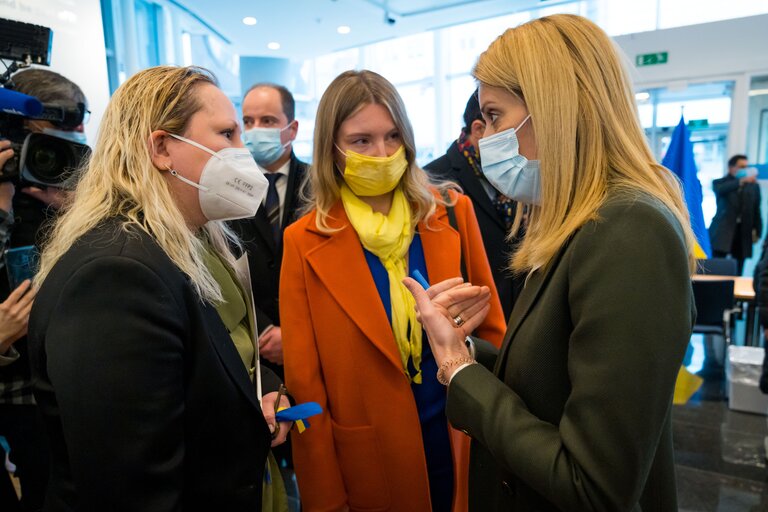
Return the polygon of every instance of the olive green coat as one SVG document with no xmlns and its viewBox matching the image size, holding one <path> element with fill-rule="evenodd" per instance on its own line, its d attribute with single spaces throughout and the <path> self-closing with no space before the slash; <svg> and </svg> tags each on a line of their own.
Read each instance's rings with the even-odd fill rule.
<svg viewBox="0 0 768 512">
<path fill-rule="evenodd" d="M 470 473 L 470 511 L 640 511 L 663 512 L 677 510 L 671 419 L 672 396 L 676 377 L 690 337 L 695 315 L 683 232 L 673 214 L 659 202 L 643 195 L 609 200 L 598 212 L 598 218 L 579 229 L 546 269 L 532 274 L 511 316 L 506 336 L 493 373 L 481 365 L 466 367 L 455 376 L 448 389 L 447 414 L 452 424 L 473 437 Z"/>
</svg>

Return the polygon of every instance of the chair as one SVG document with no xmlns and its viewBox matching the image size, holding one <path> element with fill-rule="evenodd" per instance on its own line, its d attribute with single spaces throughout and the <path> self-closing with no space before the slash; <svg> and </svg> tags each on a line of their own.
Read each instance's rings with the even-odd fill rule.
<svg viewBox="0 0 768 512">
<path fill-rule="evenodd" d="M 692 281 L 693 293 L 697 312 L 696 323 L 693 328 L 694 333 L 724 336 L 727 345 L 731 343 L 731 316 L 736 313 L 740 313 L 741 309 L 736 306 L 734 295 L 734 282 L 730 280 L 716 281 Z"/>
<path fill-rule="evenodd" d="M 738 268 L 736 259 L 726 258 L 711 258 L 707 259 L 701 259 L 697 260 L 696 274 L 704 274 L 730 276 L 738 276 Z"/>
<path fill-rule="evenodd" d="M 693 333 L 704 334 L 705 361 L 709 361 L 708 367 L 713 368 L 717 367 L 721 368 L 725 358 L 726 348 L 732 341 L 732 328 L 731 316 L 742 311 L 736 305 L 734 294 L 734 280 L 718 280 L 716 281 L 692 281 L 694 299 L 697 311 L 696 323 L 693 328 Z M 724 343 L 715 345 L 713 338 L 715 336 L 723 337 Z"/>
</svg>

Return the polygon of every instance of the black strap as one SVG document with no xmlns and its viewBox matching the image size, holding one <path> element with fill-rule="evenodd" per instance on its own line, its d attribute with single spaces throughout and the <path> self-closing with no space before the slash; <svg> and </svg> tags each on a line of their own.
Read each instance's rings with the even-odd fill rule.
<svg viewBox="0 0 768 512">
<path fill-rule="evenodd" d="M 461 232 L 458 227 L 457 219 L 455 213 L 454 207 L 450 205 L 450 197 L 446 189 L 441 190 L 441 194 L 446 204 L 445 207 L 449 218 L 449 222 L 452 228 L 453 228 L 458 232 L 461 238 Z M 460 263 L 461 275 L 465 282 L 468 282 L 466 267 L 462 247 L 460 242 Z"/>
</svg>

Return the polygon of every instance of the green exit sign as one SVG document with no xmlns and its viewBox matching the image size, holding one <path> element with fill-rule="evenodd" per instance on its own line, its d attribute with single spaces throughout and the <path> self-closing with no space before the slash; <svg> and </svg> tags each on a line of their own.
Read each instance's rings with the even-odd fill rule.
<svg viewBox="0 0 768 512">
<path fill-rule="evenodd" d="M 706 128 L 709 126 L 708 123 L 708 119 L 704 118 L 705 119 L 701 119 L 689 120 L 687 124 L 690 129 Z"/>
<path fill-rule="evenodd" d="M 640 67 L 643 66 L 666 64 L 668 61 L 668 52 L 657 52 L 659 53 L 641 54 L 636 56 L 636 66 Z"/>
</svg>

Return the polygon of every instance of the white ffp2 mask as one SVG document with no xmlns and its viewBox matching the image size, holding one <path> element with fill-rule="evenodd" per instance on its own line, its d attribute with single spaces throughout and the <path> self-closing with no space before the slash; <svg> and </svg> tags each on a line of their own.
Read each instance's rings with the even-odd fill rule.
<svg viewBox="0 0 768 512">
<path fill-rule="evenodd" d="M 212 155 L 205 165 L 198 184 L 180 175 L 176 170 L 170 169 L 172 175 L 199 190 L 199 201 L 202 212 L 209 221 L 220 220 L 230 220 L 251 217 L 255 215 L 266 194 L 268 182 L 246 148 L 226 148 L 216 152 L 194 141 L 175 134 L 169 134 L 174 138 L 190 144 Z"/>
</svg>

